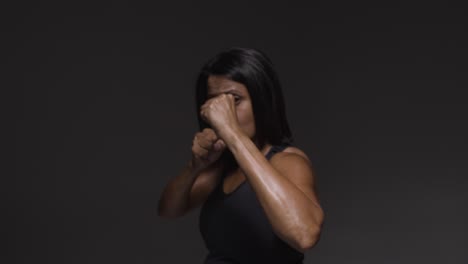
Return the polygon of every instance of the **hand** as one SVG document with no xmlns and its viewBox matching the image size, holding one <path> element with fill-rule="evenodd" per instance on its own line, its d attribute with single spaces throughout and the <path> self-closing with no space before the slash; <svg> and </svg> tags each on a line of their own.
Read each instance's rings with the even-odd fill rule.
<svg viewBox="0 0 468 264">
<path fill-rule="evenodd" d="M 231 129 L 237 129 L 239 125 L 237 118 L 234 97 L 230 94 L 222 94 L 208 100 L 202 105 L 200 110 L 200 114 L 203 120 L 209 124 L 213 129 L 217 135 L 222 135 L 222 130 Z"/>
<path fill-rule="evenodd" d="M 201 132 L 199 132 L 195 135 L 192 146 L 192 165 L 194 169 L 198 170 L 202 170 L 208 167 L 218 160 L 221 155 L 225 149 L 226 145 L 224 141 L 217 136 L 213 129 L 206 128 Z"/>
</svg>

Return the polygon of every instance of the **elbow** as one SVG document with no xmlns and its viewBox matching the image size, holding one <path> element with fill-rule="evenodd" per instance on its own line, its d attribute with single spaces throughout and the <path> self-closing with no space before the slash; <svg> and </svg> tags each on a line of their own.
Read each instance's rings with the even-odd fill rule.
<svg viewBox="0 0 468 264">
<path fill-rule="evenodd" d="M 307 252 L 308 251 L 314 247 L 318 242 L 320 237 L 320 230 L 317 230 L 317 231 L 311 234 L 309 234 L 304 238 L 302 239 L 300 243 L 298 243 L 299 247 L 299 250 L 303 253 Z"/>
<path fill-rule="evenodd" d="M 314 247 L 318 242 L 320 238 L 321 230 L 322 229 L 323 217 L 320 217 L 319 221 L 309 226 L 309 230 L 303 233 L 307 235 L 303 235 L 298 244 L 299 248 L 299 250 L 303 253 L 307 252 L 308 251 Z"/>
</svg>

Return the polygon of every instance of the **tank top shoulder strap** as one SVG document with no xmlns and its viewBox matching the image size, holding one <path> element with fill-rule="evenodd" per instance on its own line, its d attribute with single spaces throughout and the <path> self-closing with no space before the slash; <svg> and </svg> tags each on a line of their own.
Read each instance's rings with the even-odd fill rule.
<svg viewBox="0 0 468 264">
<path fill-rule="evenodd" d="M 265 156 L 268 161 L 275 153 L 281 152 L 286 148 L 292 144 L 289 143 L 284 143 L 280 145 L 273 145 Z"/>
</svg>

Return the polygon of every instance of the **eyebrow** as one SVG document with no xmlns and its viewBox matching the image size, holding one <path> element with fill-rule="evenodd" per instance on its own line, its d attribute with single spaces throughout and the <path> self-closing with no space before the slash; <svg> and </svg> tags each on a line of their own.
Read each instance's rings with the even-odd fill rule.
<svg viewBox="0 0 468 264">
<path fill-rule="evenodd" d="M 217 93 L 213 94 L 208 94 L 207 97 L 210 98 L 218 95 L 224 93 L 233 93 L 237 95 L 240 95 L 240 92 L 235 89 L 228 89 L 230 90 L 223 91 L 219 93 L 215 94 Z"/>
</svg>

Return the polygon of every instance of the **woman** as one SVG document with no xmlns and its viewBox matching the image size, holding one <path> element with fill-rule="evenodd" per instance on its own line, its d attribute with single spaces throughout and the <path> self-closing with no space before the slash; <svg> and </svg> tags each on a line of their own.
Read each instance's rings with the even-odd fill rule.
<svg viewBox="0 0 468 264">
<path fill-rule="evenodd" d="M 261 52 L 253 49 L 233 48 L 216 56 L 205 64 L 198 78 L 196 90 L 196 103 L 200 132 L 195 134 L 192 146 L 192 158 L 180 174 L 169 182 L 164 190 L 159 203 L 159 215 L 166 217 L 180 217 L 189 211 L 202 205 L 199 222 L 200 232 L 209 251 L 204 264 L 227 263 L 274 263 L 289 264 L 302 263 L 306 251 L 314 246 L 318 240 L 323 220 L 323 214 L 315 190 L 313 169 L 306 154 L 298 148 L 291 145 L 292 138 L 286 118 L 283 96 L 277 75 L 273 69 L 271 61 Z"/>
</svg>

